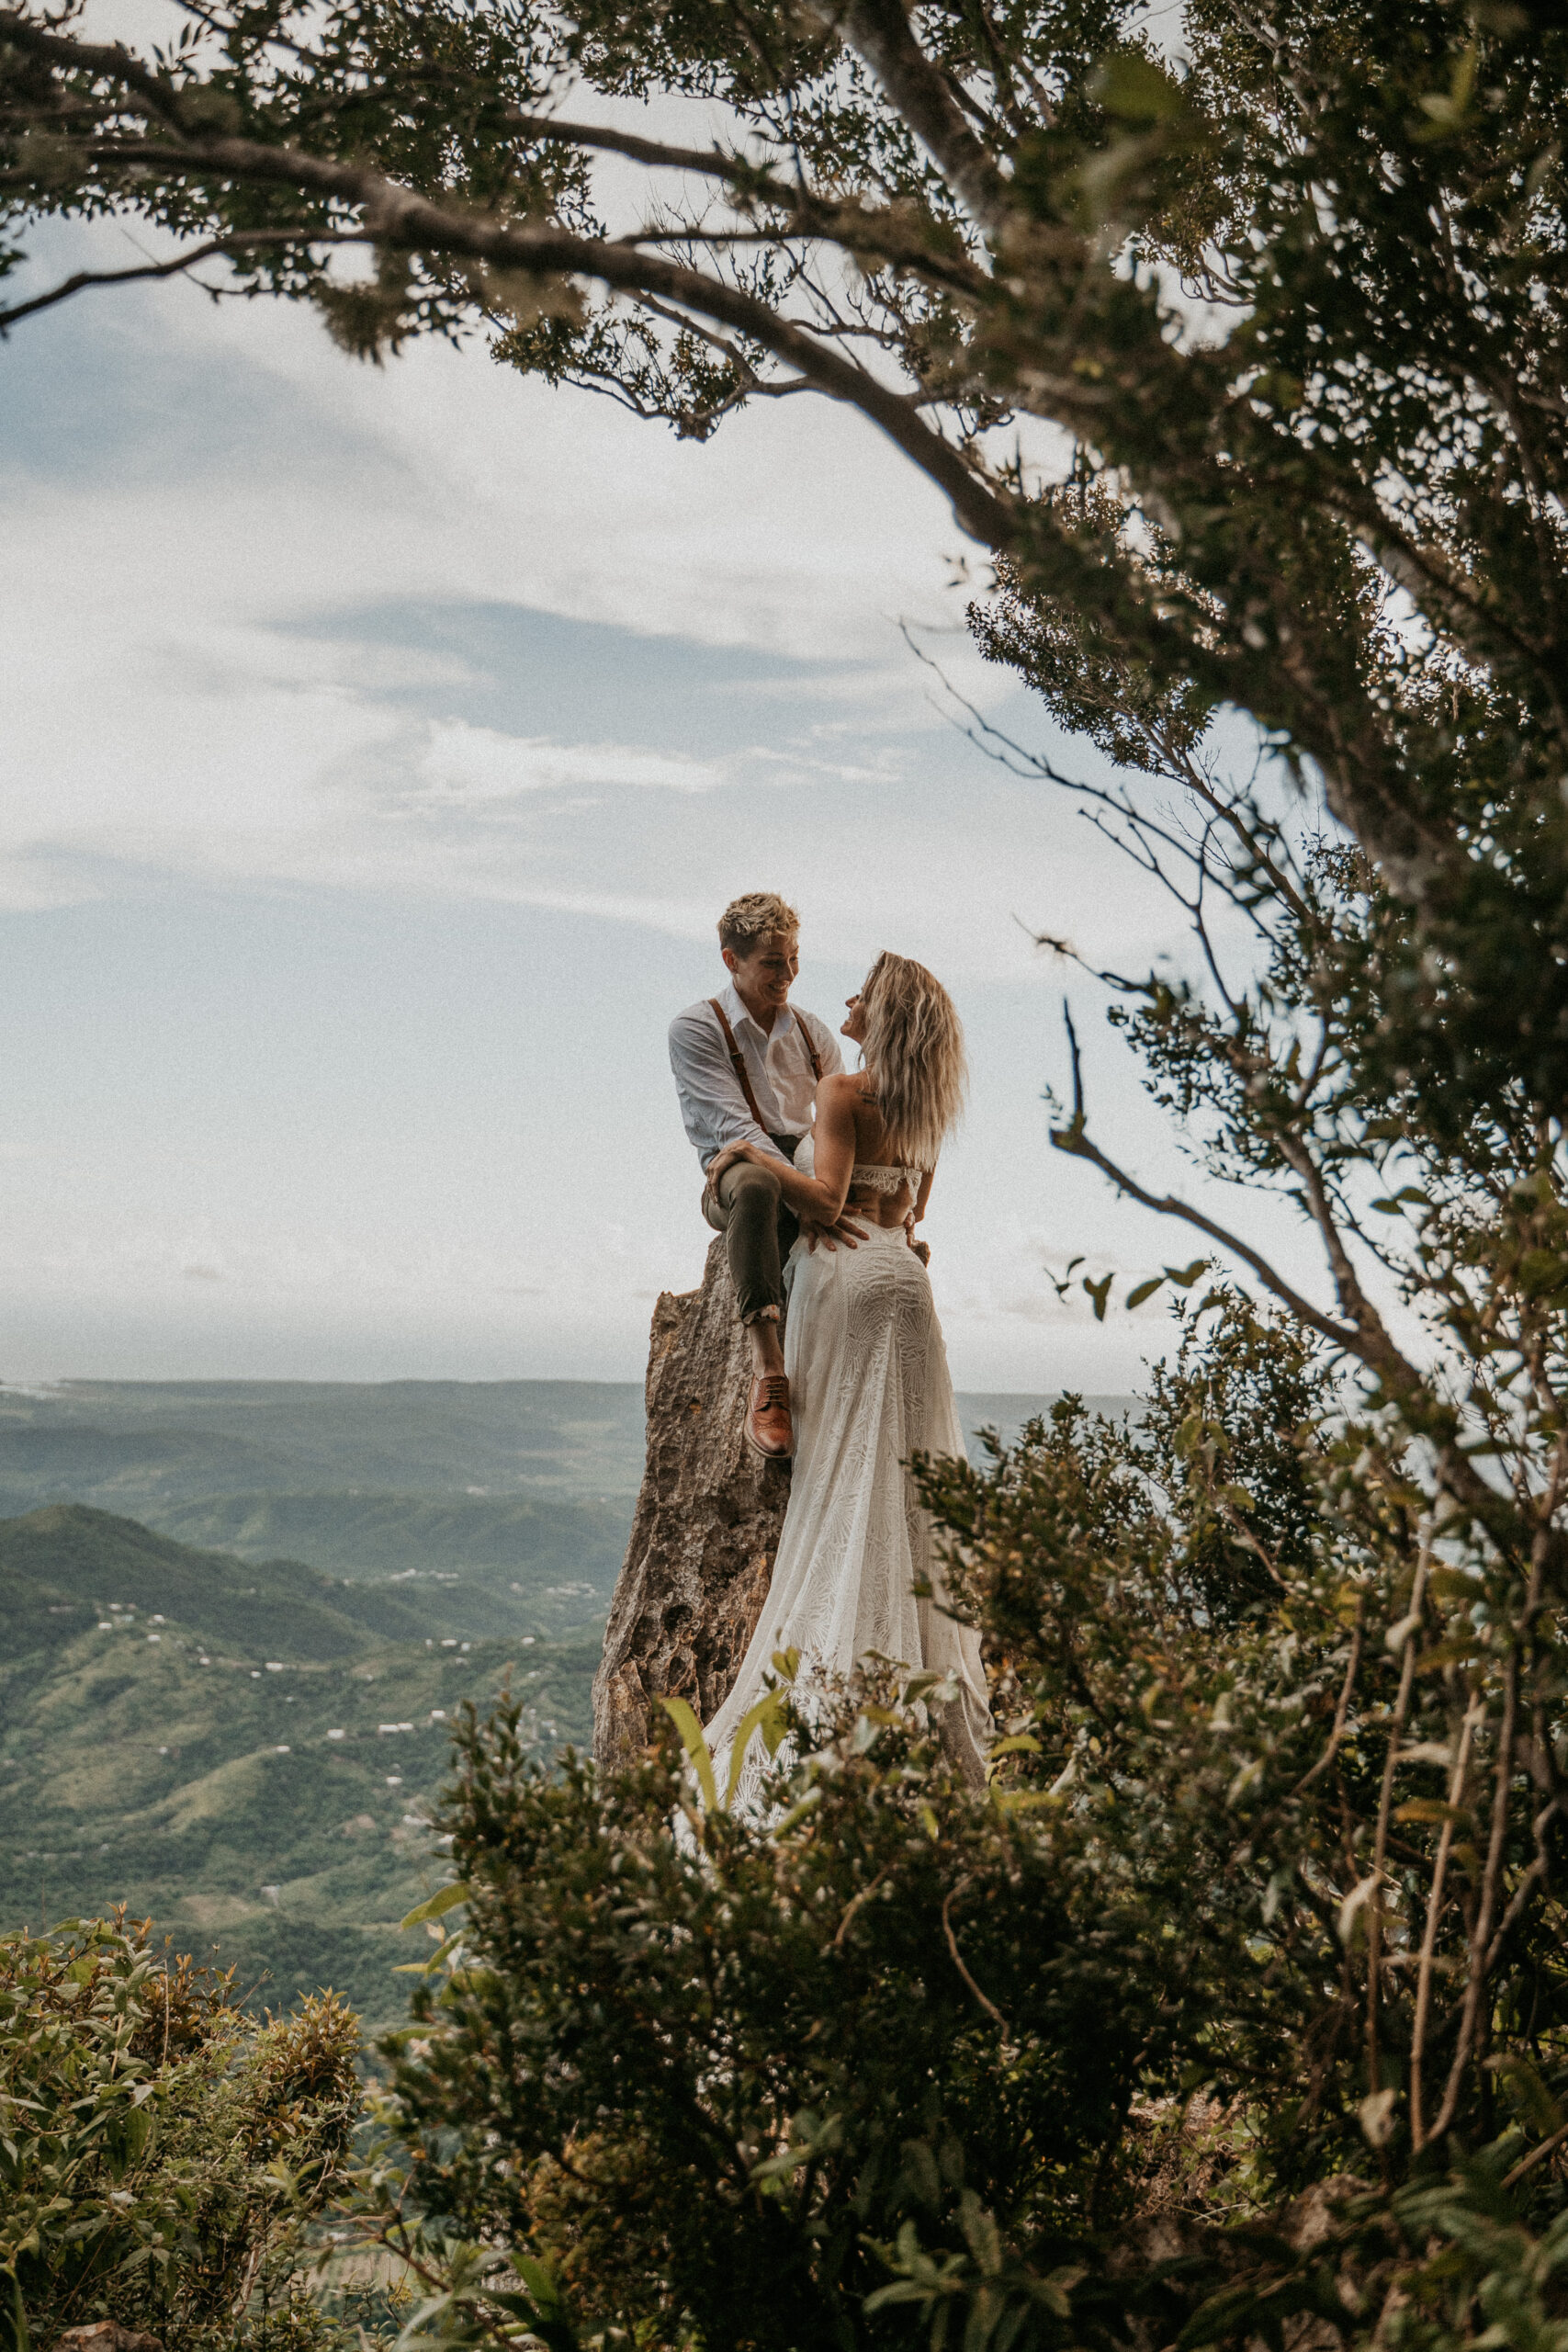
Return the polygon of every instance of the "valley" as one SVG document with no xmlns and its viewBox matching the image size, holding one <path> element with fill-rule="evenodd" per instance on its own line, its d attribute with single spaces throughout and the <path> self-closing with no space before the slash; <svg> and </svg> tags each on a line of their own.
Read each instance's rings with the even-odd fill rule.
<svg viewBox="0 0 1568 2352">
<path fill-rule="evenodd" d="M 591 1683 L 643 1467 L 642 1390 L 633 1384 L 82 1383 L 34 1393 L 0 1385 L 0 1925 L 30 1928 L 125 1905 L 183 1948 L 232 1965 L 254 2005 L 277 2007 L 328 1982 L 347 1995 L 374 2030 L 401 2017 L 407 1980 L 393 1972 L 423 1955 L 396 1925 L 446 1874 L 437 1821 L 454 1723 L 467 1704 L 483 1713 L 510 1692 L 540 1767 L 592 1736 Z M 1039 1398 L 962 1396 L 964 1425 L 1012 1434 Z"/>
</svg>

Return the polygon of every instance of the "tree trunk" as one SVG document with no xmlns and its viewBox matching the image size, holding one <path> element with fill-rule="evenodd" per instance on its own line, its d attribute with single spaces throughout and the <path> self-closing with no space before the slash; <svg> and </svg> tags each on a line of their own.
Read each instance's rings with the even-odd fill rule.
<svg viewBox="0 0 1568 2352">
<path fill-rule="evenodd" d="M 709 1721 L 731 1688 L 767 1594 L 789 1487 L 787 1465 L 765 1465 L 749 1452 L 742 1438 L 750 1355 L 739 1317 L 722 1237 L 710 1246 L 701 1290 L 682 1295 L 661 1294 L 654 1309 L 646 1386 L 647 1447 L 644 1475 L 627 1554 L 614 1594 L 602 1661 L 594 1683 L 594 1753 L 602 1764 L 622 1760 L 648 1744 L 659 1697 L 686 1698 L 702 1722 Z"/>
</svg>

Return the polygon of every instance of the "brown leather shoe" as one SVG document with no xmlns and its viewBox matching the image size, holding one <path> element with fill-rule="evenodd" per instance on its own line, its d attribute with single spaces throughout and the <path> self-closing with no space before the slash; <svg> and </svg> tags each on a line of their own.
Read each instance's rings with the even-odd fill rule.
<svg viewBox="0 0 1568 2352">
<path fill-rule="evenodd" d="M 795 1451 L 787 1378 L 781 1374 L 754 1376 L 751 1381 L 744 1429 L 745 1442 L 752 1453 L 766 1462 L 787 1460 Z"/>
</svg>

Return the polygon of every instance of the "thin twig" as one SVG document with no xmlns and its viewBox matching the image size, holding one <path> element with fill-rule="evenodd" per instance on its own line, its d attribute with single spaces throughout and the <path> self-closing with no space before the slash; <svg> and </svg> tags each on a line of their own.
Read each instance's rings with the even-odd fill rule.
<svg viewBox="0 0 1568 2352">
<path fill-rule="evenodd" d="M 1450 1779 L 1448 1802 L 1450 1815 L 1442 1825 L 1428 1899 L 1418 1968 L 1410 2066 L 1410 2119 L 1413 2151 L 1418 2153 L 1426 2143 L 1423 2111 L 1423 2064 L 1437 1933 L 1444 1904 L 1447 1869 L 1453 1839 L 1453 1813 L 1460 1805 L 1469 1768 L 1469 1750 L 1473 1731 L 1485 1711 L 1473 1699 L 1461 1723 L 1459 1746 Z"/>
<path fill-rule="evenodd" d="M 1349 1657 L 1328 1743 L 1321 1758 L 1299 1781 L 1292 1794 L 1296 1797 L 1305 1792 L 1331 1765 L 1344 1736 L 1348 1709 L 1361 1655 L 1366 1601 L 1364 1592 L 1358 1600 Z"/>
<path fill-rule="evenodd" d="M 1487 1974 L 1487 1953 L 1502 1869 L 1508 1818 L 1509 1786 L 1516 1765 L 1513 1750 L 1517 1690 L 1517 1651 L 1511 1647 L 1504 1662 L 1502 1714 L 1495 1758 L 1492 1816 L 1478 1916 L 1470 1939 L 1470 1962 L 1464 2005 L 1443 2102 L 1432 2128 L 1431 2138 L 1441 2138 L 1453 2120 L 1465 2072 L 1474 2050 Z"/>
<path fill-rule="evenodd" d="M 863 1889 L 859 1892 L 847 1905 L 832 1943 L 832 1950 L 840 1949 L 854 1916 L 886 1877 L 889 1866 L 885 1866 Z"/>
<path fill-rule="evenodd" d="M 1051 1131 L 1053 1147 L 1097 1165 L 1119 1191 L 1160 1215 L 1176 1217 L 1200 1230 L 1250 1267 L 1266 1286 L 1303 1322 L 1335 1345 L 1381 1369 L 1359 1329 L 1337 1322 L 1302 1295 L 1255 1249 L 1200 1210 L 1170 1195 L 1156 1196 L 1122 1170 L 1086 1136 L 1081 1072 L 1081 1057 L 1069 1009 L 1064 1008 L 1073 1068 L 1074 1110 L 1068 1127 Z"/>
<path fill-rule="evenodd" d="M 1433 1531 L 1429 1513 L 1423 1534 L 1406 1620 L 1399 1687 L 1394 1708 L 1389 1720 L 1371 1862 L 1373 1888 L 1369 1904 L 1366 2039 L 1369 2096 L 1380 2091 L 1378 2020 L 1381 1989 L 1382 1909 L 1382 1894 L 1386 1873 L 1387 1841 L 1394 1778 L 1413 1689 L 1417 1653 L 1417 1640 L 1430 1565 Z M 1386 2159 L 1379 2151 L 1386 2175 Z"/>
<path fill-rule="evenodd" d="M 1010 2030 L 1006 2018 L 980 1988 L 962 1958 L 949 1916 L 950 1906 L 953 1899 L 967 1889 L 970 1882 L 966 1877 L 945 1894 L 941 1908 L 942 1922 L 949 1951 L 954 1965 L 966 1985 L 983 2008 L 1006 2033 Z"/>
<path fill-rule="evenodd" d="M 65 300 L 88 287 L 120 284 L 137 280 L 160 279 L 183 273 L 199 262 L 228 250 L 226 240 L 214 240 L 164 263 L 150 263 L 112 271 L 80 271 L 41 294 L 0 311 L 0 335 L 5 334 L 13 324 Z"/>
<path fill-rule="evenodd" d="M 1548 2138 L 1540 2143 L 1514 2166 L 1505 2177 L 1501 2185 L 1505 2188 L 1512 2188 L 1568 2137 L 1568 2123 L 1564 2123 Z"/>
</svg>

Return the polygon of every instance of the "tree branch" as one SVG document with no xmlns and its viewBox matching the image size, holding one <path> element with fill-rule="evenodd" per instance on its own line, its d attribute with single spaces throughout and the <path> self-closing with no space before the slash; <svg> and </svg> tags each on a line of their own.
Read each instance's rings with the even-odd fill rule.
<svg viewBox="0 0 1568 2352">
<path fill-rule="evenodd" d="M 78 271 L 46 292 L 0 311 L 0 336 L 5 335 L 15 323 L 67 300 L 89 287 L 121 284 L 136 280 L 161 279 L 184 273 L 200 262 L 230 249 L 231 240 L 217 238 L 187 253 L 158 264 L 149 263 L 115 271 Z"/>
<path fill-rule="evenodd" d="M 1006 182 L 969 125 L 947 79 L 920 48 L 900 0 L 806 0 L 810 16 L 860 54 L 915 136 L 920 141 L 976 220 L 993 236 L 1012 227 L 1016 212 Z M 1082 239 L 1073 238 L 1073 244 L 1081 254 Z"/>
<path fill-rule="evenodd" d="M 1019 521 L 1012 502 L 988 485 L 956 447 L 919 415 L 917 405 L 745 290 L 652 253 L 574 233 L 554 223 L 505 224 L 440 205 L 363 165 L 239 138 L 212 136 L 168 149 L 139 144 L 138 159 L 194 174 L 206 170 L 259 184 L 307 191 L 359 209 L 360 227 L 331 232 L 340 243 L 361 239 L 386 249 L 456 255 L 539 275 L 587 277 L 634 298 L 646 293 L 736 328 L 789 364 L 826 396 L 859 410 L 948 496 L 962 528 L 998 552 L 1012 543 Z"/>
<path fill-rule="evenodd" d="M 1156 1196 L 1111 1159 L 1086 1134 L 1080 1054 L 1069 1008 L 1064 1007 L 1072 1059 L 1074 1107 L 1069 1125 L 1051 1131 L 1053 1148 L 1095 1164 L 1122 1193 L 1157 1214 L 1180 1219 L 1201 1232 L 1251 1268 L 1267 1288 L 1301 1320 L 1337 1347 L 1370 1363 L 1366 1342 L 1358 1327 L 1336 1322 L 1288 1283 L 1258 1250 L 1200 1210 L 1172 1195 Z"/>
</svg>

